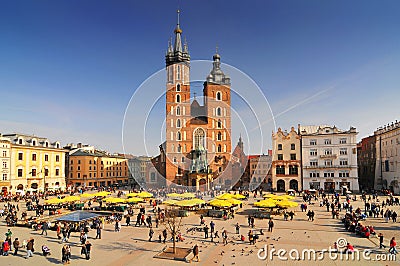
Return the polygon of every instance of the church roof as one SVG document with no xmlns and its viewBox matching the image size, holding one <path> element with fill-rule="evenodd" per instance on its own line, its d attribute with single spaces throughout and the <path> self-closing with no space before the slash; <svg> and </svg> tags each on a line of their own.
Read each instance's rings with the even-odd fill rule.
<svg viewBox="0 0 400 266">
<path fill-rule="evenodd" d="M 196 117 L 195 117 L 190 120 L 190 124 L 197 125 L 204 125 L 208 124 L 208 118 L 205 116 L 198 116 Z"/>
<path fill-rule="evenodd" d="M 196 99 L 192 101 L 191 108 L 191 116 L 194 117 L 199 117 L 208 115 L 206 113 L 206 111 L 205 106 L 201 106 Z"/>
</svg>

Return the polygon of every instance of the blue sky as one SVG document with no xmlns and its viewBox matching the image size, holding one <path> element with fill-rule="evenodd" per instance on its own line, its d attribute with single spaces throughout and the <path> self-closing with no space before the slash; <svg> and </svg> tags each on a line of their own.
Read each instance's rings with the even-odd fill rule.
<svg viewBox="0 0 400 266">
<path fill-rule="evenodd" d="M 175 26 L 177 6 L 181 9 L 181 26 L 188 43 L 192 59 L 211 59 L 217 44 L 223 61 L 245 72 L 258 84 L 270 102 L 277 126 L 287 129 L 298 124 L 330 124 L 346 129 L 354 125 L 359 131 L 359 138 L 372 134 L 376 128 L 400 118 L 399 98 L 400 94 L 400 15 L 400 1 L 322 1 L 318 0 L 264 1 L 144 1 L 57 0 L 20 1 L 1 1 L 0 16 L 0 92 L 0 133 L 16 132 L 31 133 L 63 142 L 83 142 L 111 151 L 122 151 L 121 131 L 125 109 L 136 88 L 151 75 L 164 67 L 164 57 L 167 44 Z M 144 152 L 138 149 L 128 151 L 139 154 Z M 268 134 L 266 143 L 271 141 Z"/>
</svg>

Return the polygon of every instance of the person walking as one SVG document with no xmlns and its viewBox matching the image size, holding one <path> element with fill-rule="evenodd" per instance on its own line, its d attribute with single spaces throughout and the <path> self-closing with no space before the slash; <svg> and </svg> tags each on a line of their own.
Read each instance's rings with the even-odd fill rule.
<svg viewBox="0 0 400 266">
<path fill-rule="evenodd" d="M 89 260 L 90 258 L 91 251 L 92 245 L 89 241 L 86 241 L 85 247 L 86 251 L 86 260 Z"/>
<path fill-rule="evenodd" d="M 227 232 L 225 229 L 222 234 L 223 241 L 224 245 L 227 245 L 228 243 L 228 237 Z"/>
<path fill-rule="evenodd" d="M 6 240 L 8 243 L 10 247 L 10 251 L 12 251 L 12 246 L 11 248 L 12 242 L 12 233 L 11 229 L 7 229 L 9 230 L 5 233 L 6 239 Z"/>
<path fill-rule="evenodd" d="M 48 229 L 48 225 L 47 221 L 43 221 L 42 226 L 42 232 L 41 234 L 42 236 L 45 232 L 46 236 L 48 235 L 47 231 Z"/>
<path fill-rule="evenodd" d="M 163 243 L 166 243 L 167 235 L 167 231 L 165 228 L 162 233 L 163 235 Z"/>
<path fill-rule="evenodd" d="M 397 254 L 398 252 L 396 248 L 396 244 L 397 246 L 395 239 L 395 237 L 392 237 L 391 241 L 390 239 L 390 244 L 389 253 L 393 254 Z"/>
<path fill-rule="evenodd" d="M 209 236 L 208 234 L 209 230 L 208 226 L 207 225 L 203 228 L 204 230 L 206 240 Z"/>
<path fill-rule="evenodd" d="M 101 230 L 102 230 L 100 225 L 98 224 L 96 227 L 96 235 L 95 239 L 101 239 Z"/>
<path fill-rule="evenodd" d="M 18 238 L 15 238 L 14 242 L 13 240 L 14 254 L 12 255 L 16 256 L 18 253 L 19 248 L 20 246 L 20 242 Z"/>
<path fill-rule="evenodd" d="M 2 254 L 3 256 L 7 256 L 9 255 L 10 247 L 10 246 L 7 240 L 5 240 L 2 244 Z"/>
<path fill-rule="evenodd" d="M 152 240 L 152 238 L 154 234 L 154 230 L 151 228 L 150 227 L 149 234 L 149 242 L 153 241 Z"/>
<path fill-rule="evenodd" d="M 240 226 L 238 222 L 235 226 L 236 232 L 236 234 L 241 234 L 239 233 L 240 229 Z"/>
<path fill-rule="evenodd" d="M 67 243 L 66 247 L 66 251 L 65 251 L 66 253 L 65 254 L 66 262 L 64 263 L 69 264 L 70 264 L 71 252 L 71 248 Z"/>
<path fill-rule="evenodd" d="M 115 232 L 120 232 L 120 224 L 119 220 L 116 220 L 115 225 Z"/>
<path fill-rule="evenodd" d="M 210 233 L 213 234 L 215 229 L 215 224 L 212 220 L 210 223 Z"/>
<path fill-rule="evenodd" d="M 57 223 L 56 226 L 56 231 L 57 237 L 60 241 L 61 237 L 61 227 L 59 223 Z"/>
<path fill-rule="evenodd" d="M 380 247 L 378 248 L 385 248 L 384 243 L 383 245 L 384 237 L 382 233 L 380 233 L 378 234 Z"/>
<path fill-rule="evenodd" d="M 27 250 L 27 254 L 25 258 L 28 259 L 28 258 L 33 256 L 34 248 L 34 239 L 32 238 L 28 241 L 26 249 Z"/>
<path fill-rule="evenodd" d="M 268 232 L 272 232 L 273 231 L 274 223 L 272 219 L 270 218 L 269 222 L 268 223 L 269 228 L 268 226 Z"/>
<path fill-rule="evenodd" d="M 199 248 L 197 244 L 195 244 L 195 246 L 193 248 L 193 255 L 194 255 L 190 261 L 188 262 L 192 262 L 193 259 L 196 258 L 197 262 L 200 262 L 199 255 Z"/>
</svg>

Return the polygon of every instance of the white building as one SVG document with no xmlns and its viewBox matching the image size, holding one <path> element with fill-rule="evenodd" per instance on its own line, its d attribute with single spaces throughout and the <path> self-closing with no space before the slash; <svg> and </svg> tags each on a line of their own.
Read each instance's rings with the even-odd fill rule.
<svg viewBox="0 0 400 266">
<path fill-rule="evenodd" d="M 1 159 L 0 166 L 0 187 L 2 190 L 2 194 L 7 193 L 8 190 L 10 185 L 10 174 L 11 162 L 10 157 L 11 152 L 10 145 L 11 147 L 10 141 L 9 139 L 4 137 L 0 136 L 0 161 Z"/>
<path fill-rule="evenodd" d="M 130 172 L 130 184 L 134 183 L 135 180 L 142 188 L 146 185 L 146 180 L 148 167 L 147 164 L 151 161 L 151 157 L 145 156 L 139 156 L 128 160 L 128 164 Z"/>
<path fill-rule="evenodd" d="M 337 191 L 341 190 L 343 186 L 347 186 L 348 190 L 359 191 L 357 161 L 357 146 L 356 137 L 357 133 L 355 128 L 351 127 L 347 131 L 339 129 L 335 126 L 319 125 L 321 126 L 299 126 L 302 142 L 302 164 L 303 190 L 314 189 L 318 189 L 322 188 L 326 191 Z"/>
<path fill-rule="evenodd" d="M 265 180 L 271 167 L 272 161 L 272 156 L 263 154 L 264 155 L 252 155 L 248 156 L 248 160 L 250 171 L 250 179 L 249 190 L 253 190 L 259 187 L 263 182 L 267 183 L 268 180 Z M 269 182 L 272 183 L 272 180 L 269 180 Z"/>
<path fill-rule="evenodd" d="M 376 188 L 379 189 L 383 188 L 392 190 L 396 194 L 400 193 L 399 183 L 400 175 L 400 122 L 396 121 L 396 122 L 386 126 L 380 128 L 373 133 L 376 137 L 376 160 L 375 179 Z"/>
</svg>

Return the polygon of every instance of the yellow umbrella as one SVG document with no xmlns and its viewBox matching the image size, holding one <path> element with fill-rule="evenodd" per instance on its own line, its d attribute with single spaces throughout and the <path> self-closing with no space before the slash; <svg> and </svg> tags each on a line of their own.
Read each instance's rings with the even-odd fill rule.
<svg viewBox="0 0 400 266">
<path fill-rule="evenodd" d="M 136 196 L 140 193 L 130 192 L 132 193 L 129 193 L 125 196 L 130 197 L 138 197 Z"/>
<path fill-rule="evenodd" d="M 166 195 L 168 196 L 166 197 L 176 198 L 181 197 L 181 194 L 175 193 L 171 193 Z"/>
<path fill-rule="evenodd" d="M 65 197 L 63 200 L 62 198 L 62 202 L 69 202 L 80 201 L 80 197 L 78 196 L 69 196 Z"/>
<path fill-rule="evenodd" d="M 179 195 L 181 196 L 179 197 L 184 198 L 195 198 L 195 195 L 193 193 L 189 193 L 187 192 Z"/>
<path fill-rule="evenodd" d="M 197 204 L 203 204 L 206 202 L 204 200 L 196 198 L 192 199 L 191 200 L 191 201 Z"/>
<path fill-rule="evenodd" d="M 95 197 L 94 194 L 86 193 L 84 193 L 79 196 L 81 197 L 88 198 Z"/>
<path fill-rule="evenodd" d="M 242 204 L 242 201 L 232 198 L 230 199 L 225 200 L 231 203 L 234 205 L 238 205 Z"/>
<path fill-rule="evenodd" d="M 247 198 L 243 195 L 239 194 L 237 194 L 233 195 L 233 198 L 236 199 L 243 199 Z"/>
<path fill-rule="evenodd" d="M 105 202 L 110 203 L 124 203 L 125 201 L 125 200 L 120 198 L 116 198 L 110 197 L 111 198 L 107 198 L 105 201 Z"/>
<path fill-rule="evenodd" d="M 277 203 L 275 201 L 271 200 L 264 200 L 254 203 L 254 206 L 262 208 L 273 208 L 277 206 Z"/>
<path fill-rule="evenodd" d="M 233 198 L 233 195 L 229 193 L 225 193 L 216 197 L 217 199 L 226 200 L 224 199 L 229 199 Z"/>
<path fill-rule="evenodd" d="M 213 199 L 215 200 L 210 201 L 208 204 L 215 207 L 231 207 L 232 205 L 233 204 L 229 202 L 229 201 L 217 199 Z"/>
<path fill-rule="evenodd" d="M 51 198 L 53 199 L 49 199 L 44 202 L 47 204 L 58 204 L 63 202 L 63 200 L 56 198 Z"/>
<path fill-rule="evenodd" d="M 126 199 L 125 202 L 132 203 L 143 202 L 143 199 L 141 198 L 136 197 L 133 197 Z"/>
<path fill-rule="evenodd" d="M 169 199 L 170 200 L 163 201 L 163 204 L 170 205 L 175 205 L 178 201 L 177 200 Z"/>
<path fill-rule="evenodd" d="M 287 200 L 287 198 L 285 196 L 275 195 L 269 198 L 279 201 Z"/>
<path fill-rule="evenodd" d="M 153 197 L 153 194 L 150 193 L 145 191 L 140 192 L 137 196 L 137 197 L 144 198 L 149 198 Z"/>
<path fill-rule="evenodd" d="M 179 201 L 175 203 L 176 206 L 185 207 L 191 207 L 201 204 L 205 203 L 205 201 L 200 199 L 191 199 L 189 200 L 185 200 Z"/>
<path fill-rule="evenodd" d="M 291 201 L 283 200 L 285 201 L 281 201 L 277 203 L 276 203 L 279 207 L 283 208 L 287 208 L 296 207 L 298 206 L 298 203 Z"/>
<path fill-rule="evenodd" d="M 98 192 L 94 194 L 92 194 L 96 197 L 105 197 L 109 195 L 110 194 L 112 193 L 105 191 L 100 191 L 102 192 Z"/>
<path fill-rule="evenodd" d="M 185 207 L 191 207 L 197 205 L 199 205 L 195 203 L 190 200 L 181 200 L 183 201 L 179 201 L 175 203 L 176 206 Z"/>
</svg>

